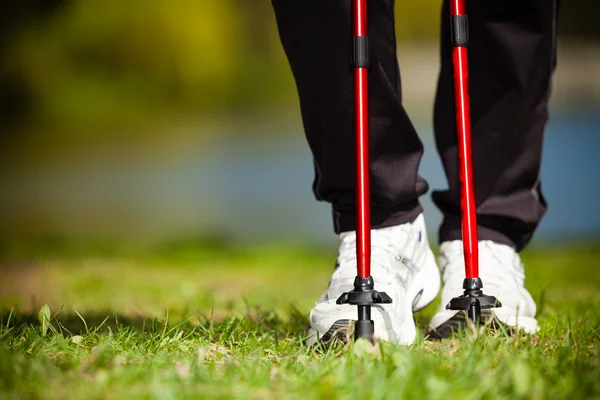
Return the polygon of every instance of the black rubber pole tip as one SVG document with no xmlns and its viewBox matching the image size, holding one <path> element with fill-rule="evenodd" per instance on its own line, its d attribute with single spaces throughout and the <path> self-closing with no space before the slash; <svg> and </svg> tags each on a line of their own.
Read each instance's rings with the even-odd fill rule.
<svg viewBox="0 0 600 400">
<path fill-rule="evenodd" d="M 475 301 L 472 301 L 468 309 L 468 316 L 471 321 L 476 325 L 480 324 L 481 312 L 481 308 L 480 303 L 476 298 Z"/>
<path fill-rule="evenodd" d="M 374 321 L 370 320 L 358 320 L 355 324 L 355 340 L 362 339 L 367 339 L 370 343 L 374 344 Z"/>
<path fill-rule="evenodd" d="M 451 310 L 466 310 L 469 318 L 475 325 L 479 324 L 481 316 L 481 309 L 499 308 L 503 306 L 496 297 L 484 294 L 482 290 L 483 286 L 480 278 L 466 278 L 463 283 L 464 292 L 462 296 L 453 298 L 446 306 L 446 309 Z"/>
</svg>

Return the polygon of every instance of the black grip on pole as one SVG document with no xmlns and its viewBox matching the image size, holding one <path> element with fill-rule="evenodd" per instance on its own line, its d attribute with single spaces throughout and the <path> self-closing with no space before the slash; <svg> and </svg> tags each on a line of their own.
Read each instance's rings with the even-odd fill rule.
<svg viewBox="0 0 600 400">
<path fill-rule="evenodd" d="M 358 68 L 370 68 L 370 60 L 369 37 L 367 36 L 353 36 L 352 57 L 352 63 L 353 67 Z"/>
<path fill-rule="evenodd" d="M 451 42 L 454 47 L 464 47 L 468 46 L 469 42 L 468 20 L 468 16 L 466 14 L 464 15 L 451 16 L 451 21 L 450 25 L 451 33 Z"/>
</svg>

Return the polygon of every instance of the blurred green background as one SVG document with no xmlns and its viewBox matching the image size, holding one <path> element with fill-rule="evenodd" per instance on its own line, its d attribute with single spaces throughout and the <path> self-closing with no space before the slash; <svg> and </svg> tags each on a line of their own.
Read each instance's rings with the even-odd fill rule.
<svg viewBox="0 0 600 400">
<path fill-rule="evenodd" d="M 332 239 L 327 206 L 315 202 L 311 195 L 312 163 L 303 135 L 294 83 L 277 35 L 271 3 L 265 0 L 179 0 L 167 1 L 133 0 L 6 0 L 0 4 L 0 116 L 1 120 L 0 235 L 11 240 L 40 235 L 129 237 L 136 239 L 218 233 L 241 240 L 282 238 L 323 241 Z M 559 28 L 559 64 L 554 84 L 552 137 L 545 160 L 545 173 L 556 182 L 548 185 L 550 209 L 546 238 L 596 236 L 600 233 L 600 218 L 584 212 L 599 190 L 587 184 L 599 162 L 589 151 L 596 143 L 600 104 L 600 25 L 591 20 L 600 13 L 600 1 L 574 0 L 563 3 Z M 431 137 L 431 112 L 438 62 L 440 0 L 398 1 L 396 13 L 400 63 L 405 83 L 406 106 L 422 132 L 427 152 L 423 169 L 434 186 L 445 185 Z M 571 133 L 572 153 L 558 155 L 567 133 Z M 426 199 L 431 225 L 440 219 Z M 580 181 L 568 178 L 576 171 L 589 171 Z M 557 171 L 562 157 L 572 157 Z M 574 213 L 567 208 L 575 202 L 578 211 Z"/>
</svg>

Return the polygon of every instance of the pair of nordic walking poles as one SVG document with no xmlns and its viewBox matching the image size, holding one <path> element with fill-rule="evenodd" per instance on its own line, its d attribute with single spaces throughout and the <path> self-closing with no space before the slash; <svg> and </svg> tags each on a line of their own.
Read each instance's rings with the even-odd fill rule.
<svg viewBox="0 0 600 400">
<path fill-rule="evenodd" d="M 370 66 L 367 8 L 367 0 L 352 0 L 353 27 L 352 42 L 352 62 L 354 70 L 355 105 L 356 159 L 356 223 L 357 245 L 357 275 L 354 282 L 354 290 L 343 294 L 337 301 L 338 304 L 351 304 L 357 306 L 358 318 L 355 322 L 355 339 L 363 338 L 373 343 L 375 338 L 374 323 L 371 319 L 371 307 L 376 304 L 392 303 L 392 299 L 385 293 L 376 291 L 370 269 L 371 256 L 370 227 L 369 145 L 368 134 L 369 121 L 368 104 L 368 70 Z M 468 19 L 466 12 L 465 0 L 450 0 L 450 19 L 452 52 L 454 71 L 454 83 L 459 162 L 459 177 L 461 184 L 461 206 L 462 234 L 466 276 L 463 284 L 464 294 L 454 298 L 446 305 L 446 309 L 467 311 L 469 320 L 476 324 L 480 323 L 481 309 L 497 307 L 502 306 L 495 297 L 483 294 L 483 284 L 479 277 L 477 224 L 471 155 L 470 101 L 469 96 L 467 48 L 469 40 Z"/>
</svg>

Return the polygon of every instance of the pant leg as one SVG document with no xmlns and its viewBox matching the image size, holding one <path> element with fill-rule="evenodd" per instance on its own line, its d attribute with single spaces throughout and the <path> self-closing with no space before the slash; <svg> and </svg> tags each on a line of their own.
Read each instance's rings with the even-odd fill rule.
<svg viewBox="0 0 600 400">
<path fill-rule="evenodd" d="M 337 233 L 355 229 L 355 167 L 354 94 L 353 71 L 350 65 L 351 21 L 351 0 L 272 0 L 281 40 L 296 82 L 305 133 L 314 158 L 315 174 L 313 189 L 316 199 L 333 204 L 334 229 Z M 397 60 L 394 26 L 394 0 L 378 0 L 368 2 L 369 31 L 371 44 L 371 66 L 369 74 L 369 86 L 371 189 L 372 227 L 377 228 L 411 221 L 422 211 L 417 198 L 427 191 L 427 183 L 418 176 L 418 168 L 423 150 L 422 144 L 402 105 L 400 76 Z"/>
<path fill-rule="evenodd" d="M 468 0 L 467 5 L 470 33 L 469 55 L 472 129 L 472 152 L 479 238 L 512 245 L 521 250 L 528 244 L 547 208 L 540 185 L 540 169 L 544 131 L 547 120 L 551 78 L 555 65 L 557 2 L 553 0 Z M 449 44 L 449 13 L 447 0 L 444 4 L 442 23 L 441 69 L 435 106 L 435 124 L 436 144 L 449 182 L 449 190 L 433 192 L 433 200 L 445 215 L 440 231 L 440 241 L 461 239 L 460 206 L 460 184 L 458 178 L 458 158 L 453 85 L 451 48 Z"/>
</svg>

